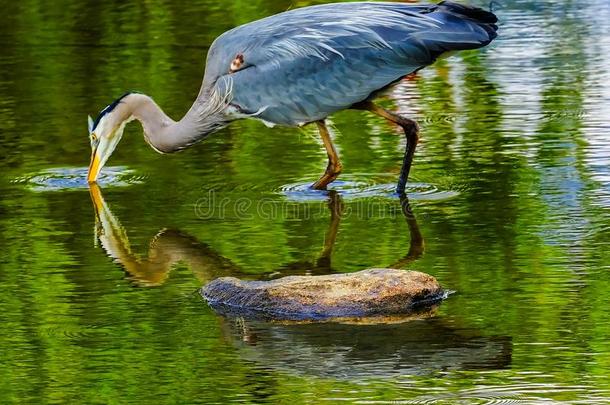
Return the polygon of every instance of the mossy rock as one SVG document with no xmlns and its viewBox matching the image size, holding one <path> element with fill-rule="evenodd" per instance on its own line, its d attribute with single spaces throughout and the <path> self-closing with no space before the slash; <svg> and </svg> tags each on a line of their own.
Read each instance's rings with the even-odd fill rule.
<svg viewBox="0 0 610 405">
<path fill-rule="evenodd" d="M 251 317 L 258 317 L 282 320 L 322 320 L 334 318 L 358 318 L 410 313 L 438 303 L 445 297 L 445 292 L 434 277 L 421 272 L 382 268 L 376 268 L 352 273 L 317 276 L 290 276 L 268 281 L 246 281 L 231 277 L 226 277 L 215 279 L 201 289 L 201 294 L 216 311 L 224 314 Z"/>
</svg>

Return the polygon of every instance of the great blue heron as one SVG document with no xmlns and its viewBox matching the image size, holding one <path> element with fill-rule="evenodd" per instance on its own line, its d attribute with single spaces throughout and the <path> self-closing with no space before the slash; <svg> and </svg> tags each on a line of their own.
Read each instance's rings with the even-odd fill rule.
<svg viewBox="0 0 610 405">
<path fill-rule="evenodd" d="M 371 111 L 402 127 L 408 139 L 397 189 L 400 194 L 404 192 L 418 138 L 418 127 L 414 121 L 381 108 L 370 101 L 379 93 L 404 77 L 430 64 L 446 52 L 479 48 L 489 44 L 497 35 L 496 17 L 492 12 L 447 1 L 435 5 L 414 5 L 364 2 L 328 4 L 295 9 L 234 28 L 218 37 L 209 49 L 203 82 L 196 100 L 181 120 L 174 121 L 147 95 L 132 92 L 127 93 L 103 109 L 95 121 L 88 117 L 92 154 L 87 181 L 95 182 L 102 168 L 120 140 L 126 123 L 136 118 L 142 124 L 146 141 L 159 153 L 172 153 L 188 147 L 235 120 L 245 118 L 256 118 L 269 125 L 300 126 L 316 122 L 328 155 L 328 165 L 324 174 L 311 187 L 322 190 L 340 174 L 342 166 L 326 126 L 325 118 L 338 111 L 351 108 Z"/>
</svg>

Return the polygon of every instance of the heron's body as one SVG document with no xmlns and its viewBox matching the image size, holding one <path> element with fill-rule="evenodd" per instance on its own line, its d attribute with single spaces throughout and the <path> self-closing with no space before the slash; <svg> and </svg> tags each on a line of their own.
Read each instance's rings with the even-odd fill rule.
<svg viewBox="0 0 610 405">
<path fill-rule="evenodd" d="M 493 37 L 487 24 L 457 14 L 452 9 L 437 6 L 363 2 L 328 4 L 292 10 L 237 27 L 223 34 L 215 41 L 209 50 L 203 89 L 224 84 L 223 77 L 232 80 L 232 103 L 250 114 L 260 112 L 257 117 L 271 123 L 294 126 L 319 120 L 363 100 L 405 76 L 434 62 L 439 55 L 449 50 L 478 48 L 490 42 Z M 244 67 L 233 73 L 229 73 L 229 66 L 237 54 L 243 55 Z"/>
<path fill-rule="evenodd" d="M 300 126 L 312 122 L 318 122 L 324 139 L 324 119 L 335 112 L 349 108 L 366 109 L 377 113 L 402 126 L 416 138 L 416 126 L 412 121 L 383 111 L 369 102 L 376 94 L 407 75 L 432 63 L 444 52 L 479 48 L 491 42 L 496 36 L 496 16 L 486 11 L 445 1 L 437 5 L 411 5 L 399 3 L 381 3 L 362 2 L 329 4 L 295 9 L 234 28 L 216 39 L 208 52 L 205 75 L 197 100 L 182 119 L 176 122 L 167 117 L 154 102 L 127 96 L 120 103 L 132 103 L 133 107 L 123 114 L 141 120 L 148 142 L 160 152 L 171 152 L 187 147 L 234 120 L 249 117 L 259 119 L 270 125 Z M 323 140 L 330 156 L 329 169 L 333 166 L 340 171 L 340 164 L 329 138 Z M 322 188 L 337 176 L 333 174 L 322 183 Z"/>
</svg>

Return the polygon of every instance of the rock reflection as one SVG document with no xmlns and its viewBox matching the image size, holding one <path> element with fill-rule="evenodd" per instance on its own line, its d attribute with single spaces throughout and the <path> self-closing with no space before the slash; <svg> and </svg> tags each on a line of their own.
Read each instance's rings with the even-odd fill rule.
<svg viewBox="0 0 610 405">
<path fill-rule="evenodd" d="M 300 375 L 346 379 L 374 377 L 379 378 L 414 375 L 425 375 L 439 371 L 462 370 L 488 370 L 509 368 L 512 358 L 512 342 L 509 336 L 485 336 L 479 331 L 457 327 L 446 319 L 440 318 L 420 320 L 404 323 L 359 325 L 336 323 L 282 324 L 245 320 L 241 318 L 223 321 L 223 334 L 239 351 L 243 358 L 252 361 L 265 368 Z"/>
</svg>

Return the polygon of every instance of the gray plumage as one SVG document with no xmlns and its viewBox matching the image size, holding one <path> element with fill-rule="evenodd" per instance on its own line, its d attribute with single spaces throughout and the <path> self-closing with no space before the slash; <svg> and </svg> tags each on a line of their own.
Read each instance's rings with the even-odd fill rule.
<svg viewBox="0 0 610 405">
<path fill-rule="evenodd" d="M 215 41 L 209 50 L 203 86 L 203 91 L 215 87 L 222 93 L 227 85 L 232 85 L 231 103 L 243 112 L 272 123 L 292 126 L 318 120 L 367 98 L 403 77 L 432 63 L 442 52 L 478 48 L 487 44 L 496 36 L 493 13 L 468 13 L 473 9 L 447 2 L 436 5 L 412 5 L 397 3 L 366 3 L 328 4 L 292 10 L 237 27 L 223 34 Z M 236 73 L 228 73 L 228 67 L 238 53 L 243 55 L 244 66 Z"/>
</svg>

